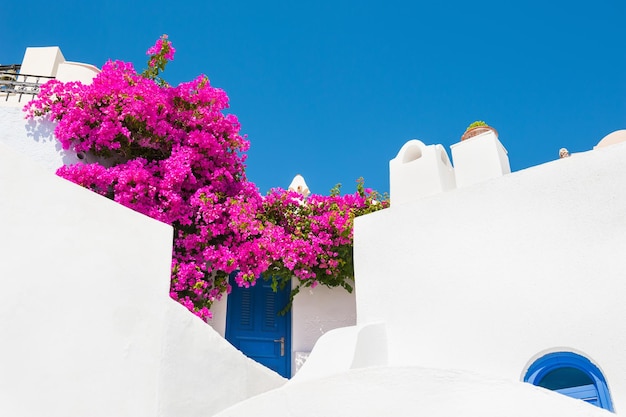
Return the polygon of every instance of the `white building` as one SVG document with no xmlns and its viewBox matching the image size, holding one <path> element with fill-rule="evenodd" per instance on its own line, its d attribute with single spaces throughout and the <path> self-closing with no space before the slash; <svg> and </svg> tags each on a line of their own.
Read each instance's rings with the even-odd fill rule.
<svg viewBox="0 0 626 417">
<path fill-rule="evenodd" d="M 396 204 L 389 209 L 358 219 L 355 231 L 355 263 L 357 278 L 357 315 L 359 324 L 380 321 L 386 323 L 389 364 L 462 369 L 514 380 L 526 381 L 588 400 L 606 409 L 620 411 L 626 408 L 626 360 L 623 355 L 626 339 L 620 324 L 626 316 L 626 281 L 622 278 L 626 267 L 626 195 L 622 186 L 626 181 L 623 163 L 626 157 L 626 144 L 621 143 L 565 158 L 508 175 L 508 159 L 495 135 L 485 134 L 454 145 L 452 153 L 466 146 L 481 146 L 481 152 L 471 156 L 463 173 L 478 178 L 477 171 L 491 165 L 494 175 L 461 188 Z M 436 180 L 436 175 L 410 178 L 414 182 Z M 380 285 L 381 277 L 392 279 L 396 285 Z"/>
<path fill-rule="evenodd" d="M 321 287 L 299 293 L 281 337 L 273 335 L 264 344 L 286 363 L 287 376 L 294 374 L 315 344 L 311 357 L 290 382 L 242 355 L 222 338 L 232 339 L 233 295 L 214 308 L 213 330 L 168 297 L 171 228 L 52 175 L 59 165 L 79 161 L 62 151 L 52 135 L 52 125 L 37 125 L 23 120 L 19 90 L 0 93 L 0 212 L 3 223 L 0 237 L 3 264 L 0 327 L 3 341 L 0 358 L 0 414 L 16 416 L 210 416 L 230 406 L 224 415 L 328 415 L 453 415 L 469 410 L 482 415 L 606 415 L 604 410 L 522 382 L 545 386 L 572 396 L 586 396 L 603 408 L 619 413 L 626 407 L 625 335 L 620 324 L 626 318 L 624 269 L 626 195 L 621 190 L 626 174 L 621 166 L 626 146 L 619 143 L 511 174 L 505 150 L 496 135 L 487 133 L 452 146 L 453 167 L 443 147 L 410 140 L 390 163 L 392 207 L 357 219 L 355 227 L 356 295 Z M 66 63 L 58 48 L 28 48 L 20 73 L 89 81 L 98 70 L 85 64 Z M 602 144 L 620 142 L 618 132 Z"/>
<path fill-rule="evenodd" d="M 303 369 L 287 385 L 234 406 L 218 416 L 273 415 L 440 415 L 524 416 L 531 415 L 609 415 L 604 409 L 620 414 L 626 405 L 626 361 L 623 354 L 626 340 L 621 324 L 626 316 L 625 296 L 626 196 L 621 185 L 625 183 L 626 130 L 607 135 L 594 150 L 510 174 L 506 152 L 496 136 L 488 133 L 453 146 L 453 154 L 461 157 L 453 169 L 442 147 L 409 140 L 390 163 L 391 208 L 355 219 L 355 249 L 357 326 L 332 331 L 321 337 Z M 297 412 L 292 411 L 293 404 L 300 404 Z"/>
</svg>

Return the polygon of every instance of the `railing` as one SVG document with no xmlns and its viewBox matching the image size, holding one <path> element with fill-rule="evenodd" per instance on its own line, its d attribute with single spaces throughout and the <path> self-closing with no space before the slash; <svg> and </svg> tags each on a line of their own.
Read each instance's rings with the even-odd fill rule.
<svg viewBox="0 0 626 417">
<path fill-rule="evenodd" d="M 21 65 L 16 64 L 14 65 L 0 65 L 0 98 L 4 95 L 5 101 L 9 101 L 9 97 L 17 97 L 17 102 L 21 102 L 23 95 L 27 95 L 29 100 L 35 97 L 40 92 L 40 86 L 51 79 L 56 77 L 33 75 L 19 73 Z"/>
</svg>

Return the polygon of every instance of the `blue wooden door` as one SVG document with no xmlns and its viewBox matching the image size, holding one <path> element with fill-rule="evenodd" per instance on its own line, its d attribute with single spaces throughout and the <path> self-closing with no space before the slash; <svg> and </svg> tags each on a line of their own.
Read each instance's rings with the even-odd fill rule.
<svg viewBox="0 0 626 417">
<path fill-rule="evenodd" d="M 290 288 L 285 288 L 274 293 L 269 283 L 261 278 L 257 280 L 256 285 L 248 288 L 238 287 L 231 276 L 231 282 L 232 290 L 227 300 L 226 339 L 246 355 L 287 378 L 291 378 L 291 311 L 281 316 L 277 314 L 287 305 L 289 300 Z"/>
<path fill-rule="evenodd" d="M 598 399 L 598 392 L 594 384 L 589 384 L 587 385 L 579 386 L 561 389 L 555 390 L 555 391 L 573 398 L 580 399 L 587 402 L 599 407 L 600 405 Z"/>
</svg>

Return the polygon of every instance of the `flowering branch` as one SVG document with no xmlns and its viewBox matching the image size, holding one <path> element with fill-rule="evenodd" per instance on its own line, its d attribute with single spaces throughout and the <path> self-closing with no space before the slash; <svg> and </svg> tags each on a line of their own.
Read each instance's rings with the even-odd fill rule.
<svg viewBox="0 0 626 417">
<path fill-rule="evenodd" d="M 148 69 L 138 75 L 132 64 L 119 61 L 108 61 L 90 85 L 74 82 L 64 83 L 53 80 L 42 86 L 39 96 L 24 108 L 30 118 L 46 117 L 56 122 L 55 135 L 65 149 L 90 155 L 101 162 L 84 163 L 58 168 L 58 175 L 144 214 L 174 227 L 172 265 L 171 296 L 203 319 L 209 316 L 212 303 L 230 290 L 227 277 L 236 270 L 236 285 L 251 286 L 261 276 L 271 279 L 274 289 L 287 284 L 294 276 L 300 281 L 292 296 L 303 286 L 312 287 L 321 284 L 331 287 L 340 286 L 351 292 L 354 273 L 352 263 L 353 220 L 357 216 L 386 207 L 388 202 L 359 183 L 355 194 L 340 196 L 337 190 L 328 197 L 313 195 L 306 200 L 297 193 L 276 189 L 263 198 L 255 185 L 246 179 L 244 161 L 250 143 L 240 133 L 240 125 L 235 115 L 223 114 L 228 107 L 228 98 L 224 91 L 211 86 L 208 77 L 201 75 L 192 81 L 173 87 L 159 77 L 176 51 L 165 34 L 148 51 Z"/>
</svg>

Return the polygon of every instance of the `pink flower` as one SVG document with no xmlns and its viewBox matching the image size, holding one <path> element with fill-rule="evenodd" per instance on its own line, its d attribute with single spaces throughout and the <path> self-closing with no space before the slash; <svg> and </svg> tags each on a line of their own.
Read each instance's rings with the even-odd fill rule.
<svg viewBox="0 0 626 417">
<path fill-rule="evenodd" d="M 162 55 L 165 59 L 169 61 L 173 60 L 175 51 L 176 51 L 168 39 L 168 35 L 164 34 L 161 38 L 157 40 L 155 44 L 146 51 L 146 55 Z"/>
</svg>

